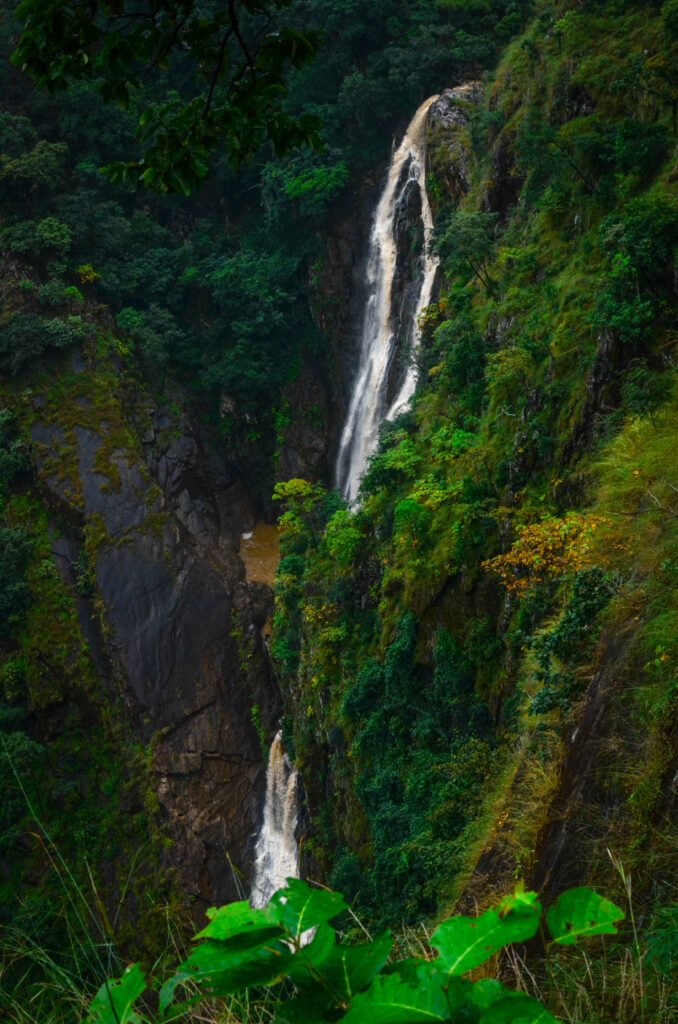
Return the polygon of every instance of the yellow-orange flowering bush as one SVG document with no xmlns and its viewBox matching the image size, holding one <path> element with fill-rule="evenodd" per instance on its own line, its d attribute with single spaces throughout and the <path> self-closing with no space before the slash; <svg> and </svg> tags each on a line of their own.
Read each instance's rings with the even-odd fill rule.
<svg viewBox="0 0 678 1024">
<path fill-rule="evenodd" d="M 544 581 L 568 577 L 601 562 L 600 552 L 593 550 L 593 540 L 598 529 L 609 524 L 609 520 L 602 516 L 588 516 L 572 512 L 563 517 L 547 516 L 539 522 L 520 527 L 517 538 L 510 550 L 482 563 L 484 568 L 498 577 L 510 592 L 525 593 Z"/>
</svg>

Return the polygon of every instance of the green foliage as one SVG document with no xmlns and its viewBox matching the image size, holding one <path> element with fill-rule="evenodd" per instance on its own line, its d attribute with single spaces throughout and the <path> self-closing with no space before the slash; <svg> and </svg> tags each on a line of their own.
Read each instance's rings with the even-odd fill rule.
<svg viewBox="0 0 678 1024">
<path fill-rule="evenodd" d="M 26 578 L 26 570 L 31 550 L 30 540 L 23 529 L 11 527 L 0 527 L 0 643 L 11 637 L 23 618 L 23 614 L 31 602 L 30 593 Z"/>
<path fill-rule="evenodd" d="M 313 333 L 299 305 L 297 284 L 299 261 L 281 252 L 263 253 L 260 248 L 244 249 L 229 258 L 213 258 L 205 263 L 205 284 L 209 287 L 215 310 L 214 322 L 207 339 L 207 346 L 199 355 L 199 362 L 207 365 L 206 369 L 198 371 L 207 387 L 220 390 L 246 408 L 265 409 L 265 396 L 278 389 L 294 375 L 301 339 L 311 343 Z"/>
<path fill-rule="evenodd" d="M 531 871 L 552 813 L 566 746 L 558 713 L 537 723 L 529 712 L 570 711 L 594 670 L 613 668 L 595 785 L 569 807 L 564 855 L 589 874 L 605 872 L 586 844 L 616 843 L 634 860 L 634 879 L 672 874 L 660 856 L 671 827 L 662 816 L 675 694 L 675 417 L 670 401 L 677 214 L 668 159 L 676 103 L 675 4 L 541 9 L 524 37 L 508 48 L 494 81 L 484 74 L 502 41 L 524 23 L 527 4 L 306 0 L 282 11 L 285 23 L 328 37 L 320 61 L 281 69 L 287 89 L 227 128 L 225 154 L 234 157 L 262 137 L 279 102 L 296 121 L 321 116 L 326 150 L 269 161 L 269 149 L 236 179 L 212 147 L 219 124 L 190 103 L 207 83 L 193 81 L 193 54 L 219 40 L 206 35 L 135 91 L 131 113 L 102 104 L 96 83 L 82 80 L 51 101 L 33 96 L 15 72 L 3 65 L 7 110 L 0 114 L 0 181 L 8 306 L 0 332 L 3 369 L 27 372 L 48 348 L 71 344 L 66 313 L 97 321 L 94 303 L 105 303 L 154 384 L 174 374 L 196 391 L 196 408 L 211 415 L 226 440 L 228 458 L 268 502 L 275 432 L 282 434 L 285 387 L 308 360 L 325 372 L 329 341 L 314 325 L 334 322 L 333 263 L 326 258 L 326 239 L 345 215 L 354 184 L 372 174 L 421 98 L 454 81 L 483 76 L 486 91 L 461 150 L 470 193 L 437 229 L 445 274 L 423 330 L 420 386 L 411 412 L 387 428 L 363 484 L 362 509 L 353 513 L 309 483 L 287 490 L 272 649 L 295 722 L 294 743 L 312 814 L 308 849 L 323 876 L 342 881 L 374 921 L 415 922 L 450 905 L 461 890 L 482 897 L 487 882 Z M 70 849 L 114 862 L 129 855 L 114 808 L 127 784 L 113 755 L 100 756 L 93 727 L 53 750 L 18 750 L 28 736 L 22 700 L 28 690 L 47 705 L 81 672 L 72 608 L 43 546 L 33 562 L 6 565 L 9 583 L 28 580 L 32 601 L 10 625 L 2 669 L 18 763 L 38 779 Z M 503 593 L 481 568 L 523 525 L 585 514 L 595 502 L 621 522 L 634 551 L 609 549 L 617 570 L 539 579 L 535 594 Z M 485 981 L 462 1011 L 469 1020 L 533 1019 L 534 1008 Z M 364 995 L 375 1014 L 397 1014 L 391 987 L 413 1000 L 418 989 L 406 968 L 383 976 L 367 998 L 367 979 L 342 992 L 344 1003 Z M 149 184 L 181 192 L 214 171 L 202 197 L 139 197 L 103 179 L 96 167 L 114 163 L 121 183 L 137 181 L 144 149 Z M 315 988 L 284 1003 L 290 1024 L 329 1012 Z M 436 208 L 443 211 L 457 168 L 454 145 L 436 166 Z M 8 774 L 8 836 L 24 835 L 22 796 Z M 13 435 L 0 457 L 12 482 L 27 454 Z M 354 969 L 349 946 L 332 963 L 334 989 Z M 90 10 L 81 9 L 63 55 L 68 63 Z M 77 593 L 91 595 L 91 566 L 78 562 Z M 9 528 L 36 543 L 29 519 L 15 513 Z M 94 771 L 111 780 L 115 800 L 98 799 Z M 115 42 L 116 9 L 93 27 Z M 19 31 L 8 15 L 3 30 L 6 50 Z M 58 654 L 57 680 L 39 664 Z M 147 110 L 141 141 L 133 139 L 140 110 Z M 13 871 L 24 851 L 14 844 L 8 856 Z M 416 968 L 427 985 L 438 967 Z M 79 789 L 72 786 L 71 769 L 88 781 Z M 114 77 L 126 79 L 124 51 Z M 205 137 L 190 134 L 203 116 Z M 611 666 L 608 642 L 621 659 Z"/>
<path fill-rule="evenodd" d="M 651 415 L 670 398 L 671 381 L 668 375 L 660 371 L 650 369 L 646 360 L 639 359 L 633 362 L 626 373 L 622 387 L 622 394 L 625 408 L 634 415 Z"/>
<path fill-rule="evenodd" d="M 510 943 L 527 941 L 536 934 L 541 915 L 541 908 L 535 893 L 524 893 L 519 891 L 513 896 L 508 896 L 498 909 L 489 911 L 475 919 L 459 916 L 444 921 L 434 932 L 431 938 L 431 945 L 438 951 L 440 963 L 447 974 L 453 976 L 466 973 L 485 962 L 491 956 Z"/>
<path fill-rule="evenodd" d="M 19 434 L 15 417 L 11 410 L 0 408 L 0 504 L 6 499 L 8 489 L 15 480 L 30 469 L 29 447 Z"/>
<path fill-rule="evenodd" d="M 289 5 L 289 0 L 274 0 L 268 9 L 253 0 L 244 0 L 208 14 L 193 3 L 163 2 L 151 18 L 138 18 L 133 9 L 64 9 L 59 5 L 23 0 L 16 12 L 25 25 L 12 60 L 30 73 L 41 88 L 59 93 L 81 79 L 95 82 L 105 100 L 129 107 L 154 69 L 180 63 L 184 66 L 182 93 L 172 92 L 167 99 L 145 105 L 136 127 L 144 158 L 109 166 L 109 176 L 116 182 L 142 184 L 157 191 L 189 194 L 207 175 L 211 151 L 221 144 L 237 165 L 250 158 L 268 138 L 279 155 L 302 143 L 317 142 L 317 121 L 309 116 L 291 117 L 284 106 L 285 82 L 290 67 L 300 68 L 314 57 L 319 41 L 317 33 L 302 32 L 279 22 L 261 38 L 272 17 Z"/>
<path fill-rule="evenodd" d="M 444 360 L 436 375 L 458 399 L 464 411 L 477 414 L 480 410 L 484 394 L 486 348 L 484 336 L 476 327 L 467 311 L 463 309 L 449 319 L 444 320 L 435 331 L 433 337 L 433 346 L 435 354 Z"/>
<path fill-rule="evenodd" d="M 76 286 L 65 286 L 62 281 L 57 279 L 49 281 L 38 289 L 38 300 L 41 305 L 51 309 L 63 307 L 65 306 L 69 308 L 79 305 L 83 300 L 82 294 Z"/>
<path fill-rule="evenodd" d="M 243 0 L 227 10 L 207 13 L 192 5 L 163 4 L 153 22 L 128 17 L 129 11 L 78 10 L 52 22 L 55 5 L 39 5 L 27 0 L 20 7 L 23 29 L 13 60 L 27 68 L 41 86 L 56 93 L 84 80 L 94 82 L 106 101 L 132 107 L 144 88 L 153 94 L 159 66 L 176 88 L 144 106 L 136 126 L 144 163 L 133 160 L 134 148 L 108 170 L 114 181 L 140 182 L 152 188 L 187 193 L 206 177 L 211 152 L 222 146 L 231 159 L 241 164 L 268 139 L 278 155 L 307 142 L 317 145 L 320 114 L 326 135 L 359 153 L 365 126 L 377 120 L 378 129 L 389 127 L 440 81 L 464 77 L 470 70 L 493 59 L 498 45 L 522 25 L 528 5 L 493 1 L 479 19 L 464 5 L 441 4 L 435 12 L 420 2 L 406 9 L 391 1 L 378 15 L 367 6 L 338 5 L 319 0 L 305 5 L 276 0 L 267 6 Z M 291 177 L 313 215 L 344 173 L 332 170 L 330 182 L 324 172 Z M 362 154 L 363 163 L 372 160 L 379 146 L 372 134 Z M 321 38 L 326 42 L 320 61 L 310 64 Z M 288 86 L 291 102 L 285 102 Z"/>
<path fill-rule="evenodd" d="M 437 637 L 435 670 L 432 674 L 415 664 L 414 655 L 417 639 L 417 622 L 412 614 L 404 616 L 383 665 L 368 660 L 343 699 L 342 712 L 355 728 L 353 756 L 360 768 L 355 787 L 370 818 L 374 845 L 373 892 L 363 885 L 360 901 L 383 920 L 416 919 L 417 913 L 434 911 L 436 887 L 443 882 L 455 849 L 455 843 L 467 823 L 472 802 L 492 757 L 487 739 L 492 733 L 486 710 L 472 692 L 472 668 L 451 636 L 443 631 Z"/>
<path fill-rule="evenodd" d="M 553 941 L 562 945 L 571 945 L 591 936 L 617 933 L 616 924 L 624 918 L 624 913 L 612 902 L 600 896 L 586 887 L 580 887 L 561 894 L 554 906 L 549 909 L 546 920 Z"/>
<path fill-rule="evenodd" d="M 632 345 L 638 345 L 650 339 L 655 312 L 652 300 L 648 297 L 642 297 L 638 290 L 635 270 L 629 257 L 617 253 L 612 262 L 612 268 L 598 297 L 591 319 L 592 326 L 599 331 L 609 331 L 618 338 L 620 342 Z"/>
<path fill-rule="evenodd" d="M 394 425 L 387 424 L 383 431 L 379 449 L 371 457 L 361 485 L 362 494 L 367 495 L 404 477 L 412 478 L 421 462 L 421 458 L 411 437 L 403 430 Z"/>
<path fill-rule="evenodd" d="M 104 982 L 101 988 L 90 1005 L 89 1018 L 94 1024 L 104 1024 L 108 1021 L 113 1021 L 117 1024 L 138 1024 L 140 1017 L 132 1008 L 134 1003 L 147 988 L 143 971 L 137 963 L 127 968 L 124 974 L 117 980 Z"/>
<path fill-rule="evenodd" d="M 340 509 L 330 518 L 325 529 L 325 544 L 329 553 L 335 561 L 339 569 L 349 569 L 354 563 L 362 544 L 363 534 L 355 519 L 347 509 Z"/>
<path fill-rule="evenodd" d="M 345 696 L 342 705 L 342 711 L 347 718 L 353 721 L 364 719 L 375 709 L 383 689 L 384 681 L 383 669 L 377 662 L 368 662 L 361 670 L 355 683 Z"/>
<path fill-rule="evenodd" d="M 34 198 L 42 198 L 52 190 L 62 179 L 68 147 L 62 142 L 54 143 L 41 139 L 33 147 L 13 156 L 4 153 L 0 159 L 0 194 L 7 200 L 21 200 L 26 193 Z"/>
<path fill-rule="evenodd" d="M 413 543 L 415 546 L 425 540 L 431 523 L 431 513 L 426 507 L 411 499 L 403 499 L 394 507 L 394 530 L 398 540 L 402 543 Z"/>
<path fill-rule="evenodd" d="M 44 747 L 29 736 L 26 730 L 25 715 L 21 708 L 15 707 L 0 698 L 0 780 L 4 795 L 0 817 L 0 849 L 4 856 L 9 856 L 24 834 L 26 814 L 25 792 L 22 788 L 22 779 L 31 780 L 38 777 L 46 759 Z"/>
<path fill-rule="evenodd" d="M 562 615 L 556 624 L 535 634 L 528 644 L 534 653 L 537 666 L 536 677 L 542 686 L 531 702 L 530 708 L 531 714 L 544 714 L 556 708 L 567 709 L 577 692 L 577 681 L 571 670 L 589 655 L 599 633 L 598 614 L 609 602 L 613 592 L 611 581 L 601 569 L 593 568 L 578 573 L 574 580 L 571 596 Z"/>
<path fill-rule="evenodd" d="M 264 909 L 252 909 L 245 901 L 209 911 L 210 924 L 195 937 L 199 944 L 160 989 L 158 1021 L 169 1020 L 206 999 L 234 993 L 250 993 L 251 1006 L 257 1000 L 256 988 L 266 984 L 274 989 L 276 1020 L 293 1024 L 323 1024 L 328 1021 L 388 1024 L 465 1021 L 477 1024 L 554 1024 L 555 1020 L 539 1002 L 490 979 L 471 981 L 462 977 L 511 944 L 533 938 L 539 925 L 542 910 L 535 894 L 520 890 L 478 918 L 457 916 L 440 924 L 430 940 L 438 956 L 433 959 L 403 959 L 386 965 L 393 941 L 388 931 L 360 944 L 347 945 L 330 925 L 346 907 L 341 895 L 314 888 L 299 880 L 289 879 L 286 888 L 277 892 Z M 569 944 L 590 934 L 616 934 L 615 923 L 624 917 L 622 911 L 586 887 L 564 893 L 546 916 L 555 941 Z M 139 964 L 129 967 L 119 980 L 105 983 L 91 1002 L 88 1020 L 91 1024 L 140 1024 L 151 1019 L 138 1002 L 148 986 Z M 285 992 L 285 979 L 293 981 L 294 989 Z M 182 989 L 186 999 L 174 1002 Z"/>
<path fill-rule="evenodd" d="M 263 196 L 269 218 L 276 221 L 284 217 L 290 204 L 303 215 L 314 218 L 323 217 L 345 189 L 349 180 L 349 170 L 346 161 L 341 159 L 334 163 L 320 162 L 320 158 L 303 155 L 282 164 L 268 164 L 264 170 L 262 185 Z"/>
<path fill-rule="evenodd" d="M 298 513 L 309 513 L 317 506 L 324 493 L 321 488 L 302 479 L 296 478 L 280 482 L 274 487 L 273 500 L 284 502 L 288 510 Z"/>
<path fill-rule="evenodd" d="M 131 337 L 152 366 L 166 368 L 168 362 L 174 349 L 181 340 L 182 334 L 172 313 L 155 303 L 151 303 L 146 312 L 127 307 L 123 308 L 115 319 L 120 330 Z"/>
<path fill-rule="evenodd" d="M 673 974 L 678 963 L 678 908 L 675 904 L 661 908 L 648 933 L 647 959 L 650 966 L 656 967 L 664 977 L 670 978 Z"/>
<path fill-rule="evenodd" d="M 489 398 L 495 403 L 505 401 L 513 408 L 523 404 L 534 369 L 534 363 L 529 353 L 521 348 L 503 349 L 487 358 L 485 374 L 488 385 Z"/>
<path fill-rule="evenodd" d="M 54 250 L 61 255 L 66 255 L 71 247 L 72 237 L 71 232 L 67 225 L 60 222 L 55 216 L 46 217 L 36 225 L 35 232 L 36 242 L 43 248 Z"/>
<path fill-rule="evenodd" d="M 419 386 L 409 413 L 385 427 L 362 484 L 358 510 L 343 511 L 325 532 L 300 528 L 290 543 L 304 563 L 295 577 L 299 610 L 275 621 L 294 657 L 294 673 L 285 679 L 295 708 L 295 748 L 315 818 L 308 841 L 323 873 L 348 889 L 372 920 L 414 922 L 460 897 L 474 898 L 495 880 L 537 869 L 553 815 L 568 817 L 564 861 L 596 880 L 606 872 L 590 849 L 611 837 L 632 861 L 641 886 L 650 886 L 644 851 L 652 848 L 673 885 L 676 878 L 650 812 L 661 817 L 675 688 L 675 602 L 669 595 L 675 557 L 675 474 L 668 468 L 666 431 L 674 411 L 676 225 L 669 86 L 671 12 L 606 3 L 569 10 L 541 7 L 523 37 L 511 45 L 482 99 L 459 103 L 472 123 L 448 134 L 436 123 L 428 145 L 434 153 L 435 248 L 443 262 L 439 290 L 420 320 Z M 596 700 L 605 701 L 595 778 L 578 803 L 561 804 L 572 782 L 567 756 L 572 735 L 591 753 L 595 742 L 576 732 L 580 714 Z M 481 566 L 502 558 L 516 536 L 535 541 L 504 578 L 508 593 Z M 368 73 L 360 73 L 343 90 L 355 109 L 376 105 Z M 478 24 L 486 14 L 465 5 Z M 343 6 L 335 24 L 347 29 Z M 610 799 L 620 811 L 610 823 Z M 636 536 L 632 556 L 625 535 Z M 319 81 L 316 64 L 306 80 Z"/>
<path fill-rule="evenodd" d="M 495 247 L 495 229 L 498 215 L 490 213 L 460 211 L 454 212 L 443 218 L 435 236 L 435 248 L 450 276 L 463 275 L 467 277 L 470 269 L 491 295 L 496 287 L 489 275 L 489 263 Z"/>
<path fill-rule="evenodd" d="M 52 94 L 50 100 L 32 95 L 25 80 L 6 62 L 7 98 L 0 135 L 0 199 L 3 203 L 3 245 L 24 265 L 48 308 L 57 310 L 62 298 L 69 314 L 79 299 L 64 289 L 85 284 L 88 300 L 105 302 L 161 387 L 172 371 L 201 393 L 235 457 L 249 457 L 266 492 L 275 448 L 270 440 L 271 408 L 279 406 L 281 390 L 297 375 L 301 360 L 321 351 L 319 334 L 308 307 L 318 312 L 317 282 L 310 270 L 321 254 L 323 229 L 353 179 L 385 156 L 391 136 L 410 114 L 413 105 L 449 78 L 493 59 L 510 19 L 523 21 L 528 4 L 492 0 L 480 23 L 462 6 L 432 7 L 420 0 L 406 8 L 392 1 L 377 14 L 369 4 L 339 5 L 321 0 L 264 5 L 240 1 L 231 9 L 205 13 L 193 5 L 162 4 L 153 20 L 98 6 L 54 16 L 58 5 L 25 2 L 18 22 L 6 17 L 1 40 L 6 57 L 19 39 L 16 60 Z M 104 161 L 121 185 L 142 181 L 156 189 L 185 193 L 212 171 L 213 181 L 203 199 L 157 201 L 135 197 L 127 187 L 112 187 L 96 170 Z M 4 367 L 28 368 L 42 349 L 33 327 L 16 322 L 8 328 L 24 355 L 3 359 Z M 261 161 L 235 177 L 222 156 L 242 161 L 267 139 Z M 318 154 L 296 144 L 313 136 L 320 115 L 325 149 Z M 26 293 L 17 314 L 35 316 L 38 312 Z M 322 60 L 309 64 L 312 48 L 323 38 Z M 271 160 L 272 149 L 297 149 L 284 160 Z M 255 63 L 254 83 L 241 40 Z M 61 298 L 54 280 L 65 282 Z M 265 438 L 256 453 L 252 441 Z"/>
<path fill-rule="evenodd" d="M 46 319 L 30 313 L 15 315 L 0 328 L 0 370 L 11 373 L 16 373 L 33 362 L 40 356 L 51 349 L 60 349 L 80 343 L 92 334 L 92 328 L 78 315 L 67 315 L 64 319 L 57 317 Z"/>
</svg>

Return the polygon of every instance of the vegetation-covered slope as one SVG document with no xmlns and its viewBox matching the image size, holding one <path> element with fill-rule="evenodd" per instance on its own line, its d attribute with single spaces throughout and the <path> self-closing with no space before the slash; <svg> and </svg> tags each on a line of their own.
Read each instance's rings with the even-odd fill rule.
<svg viewBox="0 0 678 1024">
<path fill-rule="evenodd" d="M 333 497 L 299 483 L 278 489 L 287 504 L 278 584 L 275 655 L 289 687 L 289 734 L 309 792 L 313 826 L 305 847 L 307 863 L 384 921 L 410 920 L 489 895 L 519 876 L 556 889 L 569 882 L 593 880 L 611 894 L 619 884 L 607 848 L 632 870 L 646 928 L 675 896 L 675 830 L 670 793 L 675 772 L 676 572 L 677 519 L 675 334 L 677 196 L 675 161 L 676 9 L 670 2 L 662 6 L 541 4 L 525 34 L 511 44 L 477 105 L 467 104 L 470 125 L 449 144 L 436 128 L 431 138 L 429 188 L 437 207 L 436 241 L 444 272 L 438 302 L 425 313 L 421 384 L 412 411 L 387 427 L 363 483 L 361 506 L 351 512 Z M 455 209 L 462 173 L 470 167 L 470 184 Z"/>
</svg>

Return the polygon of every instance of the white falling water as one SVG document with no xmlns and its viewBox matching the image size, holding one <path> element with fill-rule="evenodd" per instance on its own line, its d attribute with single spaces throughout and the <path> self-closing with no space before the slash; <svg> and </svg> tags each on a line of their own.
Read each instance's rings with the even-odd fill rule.
<svg viewBox="0 0 678 1024">
<path fill-rule="evenodd" d="M 299 877 L 298 848 L 295 836 L 298 814 L 298 774 L 293 768 L 283 748 L 281 730 L 274 737 L 269 754 L 263 822 L 256 846 L 255 876 L 251 899 L 252 907 L 263 908 L 274 892 L 283 887 L 288 877 Z"/>
<path fill-rule="evenodd" d="M 376 447 L 381 424 L 405 411 L 416 388 L 416 368 L 410 360 L 396 397 L 388 404 L 389 378 L 397 342 L 394 330 L 393 308 L 394 304 L 393 287 L 397 258 L 395 227 L 399 200 L 412 180 L 417 182 L 421 197 L 421 214 L 424 244 L 420 264 L 417 299 L 408 329 L 409 355 L 416 351 L 420 337 L 417 321 L 422 310 L 430 303 L 438 262 L 428 251 L 433 228 L 433 221 L 425 184 L 425 142 L 428 110 L 438 97 L 433 95 L 420 106 L 392 157 L 385 186 L 376 209 L 370 239 L 367 269 L 367 299 L 363 323 L 358 370 L 340 443 L 337 464 L 337 485 L 348 502 L 355 500 L 368 459 Z M 407 164 L 407 176 L 402 175 Z"/>
</svg>

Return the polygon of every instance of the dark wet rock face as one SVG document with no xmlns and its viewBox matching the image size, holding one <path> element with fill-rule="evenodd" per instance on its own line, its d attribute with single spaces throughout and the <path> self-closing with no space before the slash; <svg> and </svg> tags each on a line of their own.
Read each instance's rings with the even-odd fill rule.
<svg viewBox="0 0 678 1024">
<path fill-rule="evenodd" d="M 470 186 L 473 169 L 473 158 L 470 134 L 470 129 L 473 113 L 482 97 L 482 86 L 477 82 L 471 82 L 454 88 L 446 89 L 431 106 L 429 116 L 428 162 L 430 170 L 444 192 L 446 201 L 456 206 L 466 194 Z"/>
<path fill-rule="evenodd" d="M 509 133 L 502 133 L 499 137 L 492 150 L 492 167 L 490 176 L 486 184 L 482 202 L 483 208 L 486 212 L 498 213 L 502 221 L 506 218 L 512 208 L 517 204 L 522 187 L 524 183 L 523 179 L 515 170 L 514 164 L 515 156 L 515 138 Z"/>
<path fill-rule="evenodd" d="M 429 162 L 432 173 L 439 181 L 448 202 L 456 206 L 469 190 L 474 170 L 474 157 L 471 134 L 473 116 L 483 95 L 483 86 L 477 82 L 470 82 L 452 89 L 445 90 L 431 108 L 429 134 Z M 514 137 L 509 133 L 501 132 L 491 149 L 491 170 L 486 182 L 482 199 L 484 211 L 498 213 L 503 220 L 517 202 L 523 181 L 515 170 Z"/>
<path fill-rule="evenodd" d="M 301 478 L 316 481 L 331 481 L 332 470 L 328 460 L 329 438 L 331 413 L 330 386 L 321 366 L 310 363 L 302 368 L 298 379 L 285 388 L 283 394 L 283 405 L 288 411 L 288 420 L 278 452 L 275 468 L 275 480 L 280 481 L 295 478 Z"/>
<path fill-rule="evenodd" d="M 424 243 L 424 235 L 422 219 L 422 201 L 420 185 L 417 179 L 410 176 L 412 172 L 409 161 L 404 165 L 396 190 L 399 197 L 395 208 L 393 229 L 396 249 L 396 259 L 393 282 L 393 326 L 396 340 L 387 396 L 387 404 L 391 403 L 399 393 L 408 365 L 408 358 L 411 346 L 410 329 L 418 298 L 421 279 L 421 259 Z"/>
<path fill-rule="evenodd" d="M 235 898 L 240 894 L 232 867 L 250 878 L 265 783 L 260 742 L 252 722 L 252 706 L 259 705 L 264 725 L 272 727 L 279 714 L 279 698 L 259 629 L 270 610 L 265 594 L 249 591 L 237 550 L 240 534 L 254 519 L 247 496 L 189 414 L 169 413 L 137 398 L 131 413 L 122 395 L 113 395 L 101 420 L 86 401 L 55 408 L 48 401 L 38 413 L 33 430 L 40 479 L 50 503 L 72 526 L 73 536 L 83 536 L 96 583 L 97 622 L 93 622 L 90 603 L 81 603 L 78 609 L 83 634 L 93 641 L 96 631 L 100 676 L 122 700 L 135 732 L 151 748 L 154 785 L 167 832 L 173 841 L 166 858 L 177 869 L 182 886 L 203 905 Z M 63 538 L 55 555 L 66 573 L 77 546 Z"/>
<path fill-rule="evenodd" d="M 374 210 L 374 200 L 380 189 L 386 169 L 384 165 L 373 175 L 368 176 L 341 203 L 327 233 L 323 258 L 312 272 L 311 307 L 313 317 L 329 348 L 323 359 L 324 375 L 315 374 L 315 381 L 321 380 L 327 406 L 326 427 L 325 476 L 318 477 L 333 485 L 336 452 L 345 420 L 358 361 L 362 318 L 364 311 L 367 251 Z M 284 479 L 282 470 L 277 478 Z"/>
</svg>

